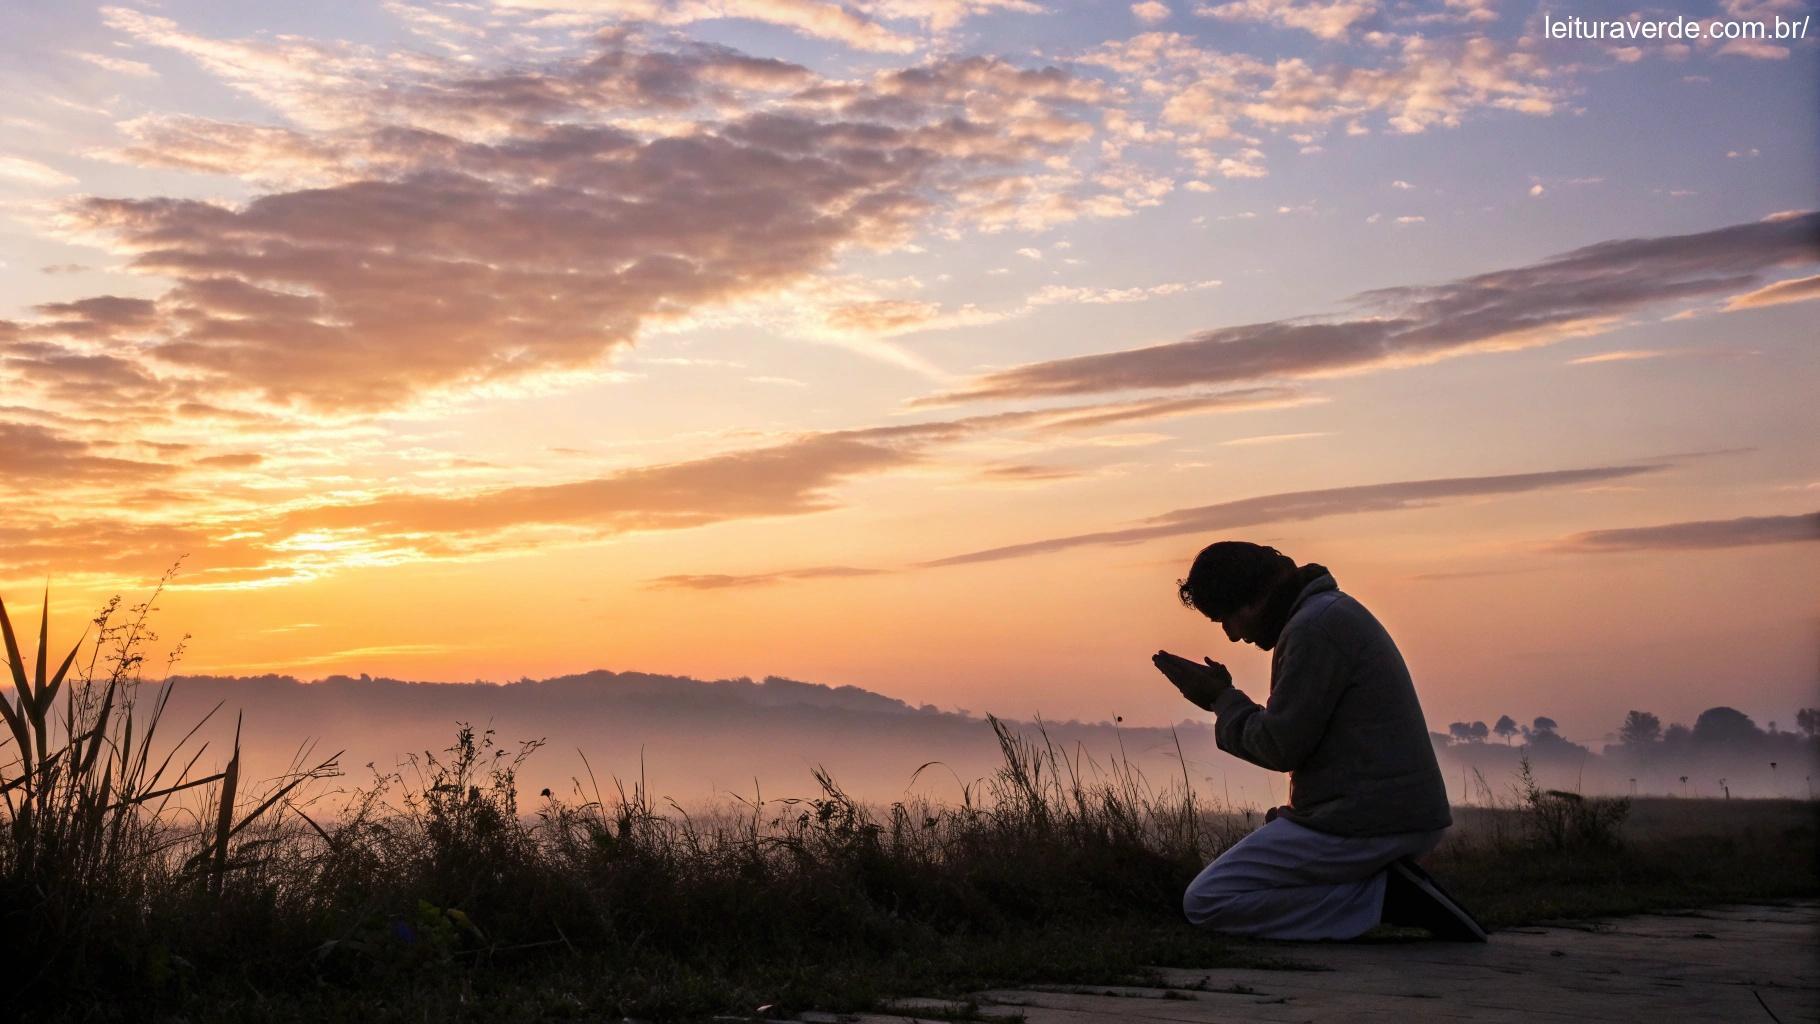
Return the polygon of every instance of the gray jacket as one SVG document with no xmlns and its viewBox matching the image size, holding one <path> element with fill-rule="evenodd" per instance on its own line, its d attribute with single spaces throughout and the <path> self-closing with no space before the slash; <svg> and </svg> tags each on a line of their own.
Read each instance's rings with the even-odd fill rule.
<svg viewBox="0 0 1820 1024">
<path fill-rule="evenodd" d="M 1441 829 L 1452 824 L 1447 796 L 1426 725 L 1408 669 L 1388 632 L 1359 602 L 1339 591 L 1331 574 L 1308 583 L 1298 596 L 1274 648 L 1268 705 L 1261 707 L 1233 686 L 1214 701 L 1217 745 L 1224 751 L 1265 768 L 1290 773 L 1290 802 L 1281 815 L 1309 828 L 1338 835 L 1370 836 Z"/>
</svg>

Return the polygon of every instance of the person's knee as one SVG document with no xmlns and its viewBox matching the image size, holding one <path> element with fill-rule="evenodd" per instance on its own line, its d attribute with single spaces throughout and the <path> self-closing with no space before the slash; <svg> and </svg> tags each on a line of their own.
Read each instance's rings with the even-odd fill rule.
<svg viewBox="0 0 1820 1024">
<path fill-rule="evenodd" d="M 1183 915 L 1189 923 L 1198 927 L 1214 925 L 1220 921 L 1236 894 L 1217 884 L 1217 879 L 1198 879 L 1184 890 L 1182 901 Z"/>
<path fill-rule="evenodd" d="M 1195 887 L 1191 885 L 1184 892 L 1182 900 L 1182 907 L 1184 916 L 1188 923 L 1197 927 L 1207 924 L 1211 917 L 1210 908 L 1206 899 L 1196 891 Z"/>
</svg>

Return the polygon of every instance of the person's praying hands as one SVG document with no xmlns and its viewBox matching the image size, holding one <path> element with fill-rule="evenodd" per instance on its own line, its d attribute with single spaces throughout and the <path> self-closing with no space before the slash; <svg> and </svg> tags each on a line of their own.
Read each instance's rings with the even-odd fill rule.
<svg viewBox="0 0 1820 1024">
<path fill-rule="evenodd" d="M 1153 657 L 1153 664 L 1182 694 L 1187 700 L 1204 710 L 1212 710 L 1216 698 L 1232 685 L 1232 676 L 1225 666 L 1208 658 L 1201 662 L 1196 662 L 1160 649 Z"/>
</svg>

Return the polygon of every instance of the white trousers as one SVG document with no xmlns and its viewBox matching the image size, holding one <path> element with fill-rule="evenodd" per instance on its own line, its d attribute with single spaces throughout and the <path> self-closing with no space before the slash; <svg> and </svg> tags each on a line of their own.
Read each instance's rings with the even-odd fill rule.
<svg viewBox="0 0 1820 1024">
<path fill-rule="evenodd" d="M 1313 830 L 1279 817 L 1251 833 L 1206 866 L 1184 892 L 1183 908 L 1190 923 L 1237 936 L 1288 940 L 1353 939 L 1380 923 L 1386 882 L 1385 868 L 1400 857 L 1419 857 L 1437 846 L 1446 830 L 1367 837 L 1338 836 Z"/>
</svg>

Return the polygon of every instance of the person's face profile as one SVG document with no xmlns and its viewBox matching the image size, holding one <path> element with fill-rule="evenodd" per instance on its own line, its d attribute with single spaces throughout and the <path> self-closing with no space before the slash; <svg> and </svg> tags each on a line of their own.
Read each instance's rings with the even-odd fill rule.
<svg viewBox="0 0 1820 1024">
<path fill-rule="evenodd" d="M 1219 615 L 1207 614 L 1209 620 L 1220 626 L 1230 642 L 1257 642 L 1257 631 L 1265 599 L 1261 597 Z"/>
</svg>

